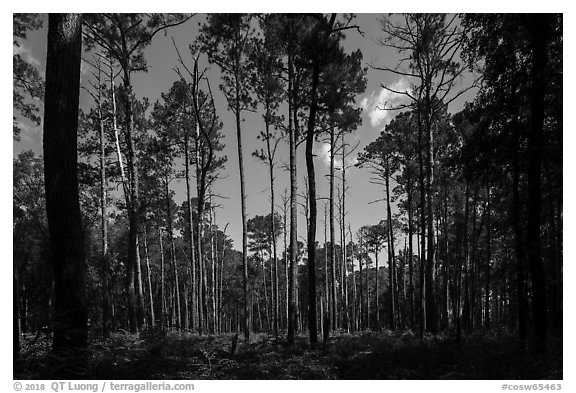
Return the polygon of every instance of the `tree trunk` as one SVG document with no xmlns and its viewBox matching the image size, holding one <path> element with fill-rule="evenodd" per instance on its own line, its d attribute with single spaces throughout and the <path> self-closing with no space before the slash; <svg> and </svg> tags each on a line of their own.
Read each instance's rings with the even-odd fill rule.
<svg viewBox="0 0 576 393">
<path fill-rule="evenodd" d="M 161 330 L 165 329 L 166 325 L 166 303 L 165 280 L 165 272 L 164 251 L 162 237 L 162 229 L 160 226 L 158 229 L 160 250 L 161 264 L 160 268 L 161 270 L 161 311 L 160 318 Z"/>
<path fill-rule="evenodd" d="M 144 234 L 143 232 L 144 238 L 144 246 L 145 258 L 147 273 L 147 280 L 149 296 L 150 312 L 150 327 L 154 330 L 155 324 L 155 315 L 154 308 L 153 293 L 152 286 L 151 271 L 149 259 L 148 246 L 147 239 L 146 224 L 143 228 Z"/>
<path fill-rule="evenodd" d="M 359 301 L 359 321 L 360 329 L 363 330 L 366 328 L 365 323 L 365 318 L 363 321 L 363 301 L 364 299 L 362 285 L 362 255 L 363 251 L 362 240 L 360 237 L 359 242 L 358 256 L 359 266 L 359 296 L 360 294 Z"/>
<path fill-rule="evenodd" d="M 487 251 L 485 270 L 485 283 L 484 322 L 484 327 L 489 330 L 490 326 L 490 271 L 491 249 L 491 210 L 490 202 L 491 198 L 490 193 L 491 189 L 489 185 L 487 187 L 487 209 L 486 213 L 487 217 L 487 232 L 486 243 Z"/>
<path fill-rule="evenodd" d="M 406 188 L 407 196 L 408 224 L 408 258 L 409 278 L 410 316 L 411 328 L 414 329 L 415 327 L 415 310 L 414 277 L 413 254 L 413 243 L 412 210 L 412 180 L 409 176 L 406 181 L 407 183 Z"/>
<path fill-rule="evenodd" d="M 239 165 L 241 207 L 242 229 L 242 255 L 243 277 L 243 286 L 245 307 L 244 326 L 245 339 L 248 343 L 250 339 L 250 327 L 248 323 L 248 266 L 247 255 L 248 251 L 246 205 L 246 199 L 244 173 L 244 167 L 242 143 L 241 126 L 240 82 L 237 70 L 235 74 L 236 93 L 235 102 L 235 110 L 237 142 L 237 146 Z"/>
<path fill-rule="evenodd" d="M 140 253 L 139 244 L 140 236 L 141 235 L 137 234 L 136 241 L 137 246 L 136 259 L 136 263 L 135 282 L 137 298 L 137 317 L 139 330 L 143 329 L 145 321 L 145 307 L 143 290 L 142 275 L 142 271 Z"/>
<path fill-rule="evenodd" d="M 130 64 L 121 64 L 124 72 L 123 79 L 124 89 L 123 96 L 125 108 L 125 116 L 124 120 L 127 145 L 127 163 L 129 175 L 129 191 L 130 195 L 128 207 L 129 225 L 129 242 L 128 251 L 127 274 L 128 311 L 129 327 L 130 331 L 135 334 L 142 325 L 144 321 L 140 319 L 139 300 L 137 296 L 135 285 L 136 277 L 136 267 L 139 263 L 138 241 L 139 219 L 139 200 L 138 167 L 135 152 L 135 147 L 133 131 L 134 125 L 132 106 L 132 87 L 130 77 Z"/>
<path fill-rule="evenodd" d="M 175 245 L 174 240 L 172 218 L 172 213 L 171 209 L 170 202 L 168 183 L 168 179 L 166 177 L 165 182 L 165 194 L 166 204 L 167 224 L 168 228 L 167 230 L 170 242 L 171 258 L 172 265 L 173 269 L 174 285 L 174 296 L 175 302 L 174 302 L 176 322 L 179 330 L 182 326 L 181 311 L 180 294 L 179 281 L 178 270 Z"/>
<path fill-rule="evenodd" d="M 426 278 L 424 272 L 426 249 L 426 218 L 425 214 L 426 200 L 426 189 L 424 180 L 424 176 L 423 145 L 421 112 L 419 108 L 417 111 L 418 119 L 418 150 L 419 172 L 420 205 L 420 253 L 419 257 L 420 263 L 419 275 L 420 287 L 420 334 L 422 338 L 426 330 Z"/>
<path fill-rule="evenodd" d="M 13 266 L 13 360 L 20 359 L 20 352 L 21 330 L 20 298 L 20 289 L 18 269 L 14 263 Z"/>
<path fill-rule="evenodd" d="M 394 241 L 390 200 L 390 190 L 389 179 L 390 175 L 389 166 L 389 157 L 387 157 L 385 164 L 385 178 L 386 196 L 388 236 L 388 253 L 389 275 L 390 307 L 391 317 L 390 315 L 391 325 L 391 329 L 395 331 L 396 325 L 396 310 L 395 289 L 396 285 L 395 278 L 395 262 Z"/>
<path fill-rule="evenodd" d="M 545 273 L 541 253 L 541 211 L 542 199 L 541 182 L 544 118 L 544 111 L 546 87 L 546 70 L 548 62 L 547 52 L 548 16 L 536 15 L 529 16 L 527 28 L 532 30 L 531 45 L 532 53 L 531 88 L 530 127 L 528 138 L 528 173 L 527 240 L 528 245 L 527 250 L 532 286 L 532 307 L 537 351 L 544 351 L 546 347 L 547 330 L 546 285 Z"/>
<path fill-rule="evenodd" d="M 517 303 L 518 311 L 518 336 L 520 340 L 522 349 L 525 345 L 526 335 L 526 303 L 524 269 L 525 264 L 524 249 L 522 238 L 522 231 L 520 215 L 521 215 L 521 204 L 519 186 L 520 179 L 519 154 L 520 145 L 517 142 L 514 152 L 513 177 L 513 190 L 511 211 L 512 213 L 512 222 L 514 229 L 514 236 L 516 265 Z"/>
<path fill-rule="evenodd" d="M 356 276 L 354 268 L 354 248 L 353 237 L 351 229 L 350 223 L 348 223 L 348 229 L 350 237 L 351 245 L 352 249 L 351 250 L 351 267 L 352 285 L 353 289 L 352 294 L 353 298 L 352 299 L 352 322 L 351 326 L 353 331 L 358 329 L 357 318 L 357 287 Z"/>
<path fill-rule="evenodd" d="M 105 143 L 104 120 L 102 110 L 102 103 L 101 71 L 100 62 L 98 62 L 97 77 L 98 84 L 97 101 L 98 111 L 100 147 L 100 195 L 101 217 L 101 246 L 102 290 L 102 332 L 104 337 L 109 337 L 110 331 L 110 296 L 109 273 L 108 250 L 108 230 L 106 190 L 107 186 L 105 163 L 106 154 L 105 149 L 106 141 Z"/>
<path fill-rule="evenodd" d="M 316 232 L 317 210 L 316 189 L 313 148 L 315 131 L 317 104 L 316 90 L 318 85 L 320 70 L 316 64 L 312 69 L 311 96 L 311 100 L 306 138 L 306 147 L 305 151 L 309 193 L 309 202 L 310 206 L 309 215 L 309 222 L 307 242 L 308 250 L 308 281 L 309 279 L 308 297 L 309 303 L 308 308 L 308 316 L 310 344 L 313 349 L 317 343 L 316 293 L 316 268 L 315 264 L 316 258 Z"/>
<path fill-rule="evenodd" d="M 335 233 L 334 210 L 335 201 L 334 198 L 334 188 L 335 190 L 334 176 L 335 146 L 336 148 L 335 141 L 334 128 L 333 125 L 330 129 L 330 160 L 329 185 L 330 189 L 329 194 L 329 209 L 330 231 L 330 264 L 331 286 L 330 293 L 331 297 L 330 302 L 331 318 L 332 322 L 331 324 L 333 329 L 336 330 L 338 326 L 336 295 L 336 273 L 335 250 Z"/>
<path fill-rule="evenodd" d="M 77 141 L 81 51 L 81 31 L 82 17 L 78 14 L 49 14 L 46 69 L 44 133 L 43 144 L 46 204 L 51 250 L 51 259 L 54 277 L 54 321 L 53 350 L 57 352 L 71 349 L 87 347 L 87 337 L 86 267 L 78 189 L 77 166 Z"/>
<path fill-rule="evenodd" d="M 216 287 L 217 283 L 216 278 L 216 259 L 217 251 L 215 248 L 214 232 L 215 218 L 215 214 L 213 206 L 212 198 L 212 194 L 210 191 L 210 226 L 211 248 L 211 303 L 212 325 L 212 332 L 216 334 L 217 327 L 216 304 Z"/>
<path fill-rule="evenodd" d="M 427 137 L 428 147 L 427 151 L 428 167 L 426 183 L 426 205 L 427 227 L 427 241 L 428 245 L 426 259 L 426 271 L 425 269 L 426 281 L 425 287 L 426 295 L 426 330 L 432 333 L 437 333 L 437 314 L 435 298 L 435 279 L 434 275 L 435 267 L 434 227 L 433 204 L 432 206 L 433 197 L 434 169 L 433 136 L 433 130 L 429 120 L 427 118 Z"/>
<path fill-rule="evenodd" d="M 289 48 L 288 55 L 288 113 L 289 111 L 288 119 L 290 158 L 289 157 L 290 177 L 290 260 L 289 274 L 288 305 L 288 326 L 287 339 L 289 346 L 294 344 L 296 325 L 296 309 L 297 305 L 296 301 L 297 259 L 298 252 L 297 233 L 297 177 L 296 146 L 297 142 L 296 119 L 297 113 L 294 107 L 294 99 L 293 82 L 294 78 L 293 61 L 291 50 Z"/>
<path fill-rule="evenodd" d="M 191 187 L 190 182 L 190 168 L 189 145 L 189 134 L 188 129 L 185 129 L 184 153 L 186 186 L 187 207 L 187 222 L 189 233 L 188 242 L 190 263 L 191 281 L 190 287 L 191 297 L 192 297 L 190 306 L 191 312 L 189 317 L 190 319 L 190 327 L 193 331 L 196 327 L 196 310 L 197 300 L 196 267 L 196 263 L 194 241 L 193 216 L 192 211 Z"/>
</svg>

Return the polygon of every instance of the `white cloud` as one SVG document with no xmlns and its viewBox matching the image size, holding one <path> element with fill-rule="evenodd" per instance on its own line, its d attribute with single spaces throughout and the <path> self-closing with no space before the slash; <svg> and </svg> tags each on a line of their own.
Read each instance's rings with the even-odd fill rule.
<svg viewBox="0 0 576 393">
<path fill-rule="evenodd" d="M 360 104 L 364 112 L 367 112 L 372 127 L 378 127 L 390 121 L 394 114 L 394 111 L 387 110 L 383 108 L 393 108 L 408 100 L 407 95 L 395 93 L 385 88 L 381 88 L 380 92 L 374 91 L 369 95 L 365 97 L 361 100 Z M 390 89 L 401 92 L 409 91 L 409 82 L 404 78 L 402 78 L 387 86 Z"/>
<path fill-rule="evenodd" d="M 30 50 L 20 43 L 20 46 L 14 45 L 13 46 L 13 56 L 18 55 L 19 55 L 27 62 L 32 65 L 36 67 L 40 66 L 40 62 L 31 54 Z"/>
<path fill-rule="evenodd" d="M 316 146 L 314 150 L 314 154 L 319 157 L 326 166 L 330 165 L 331 152 L 330 149 L 330 144 L 326 142 L 322 142 L 322 143 Z M 347 156 L 345 160 L 347 167 L 352 166 L 358 163 L 357 154 L 352 156 Z M 334 165 L 336 170 L 340 170 L 342 167 L 342 162 L 341 151 L 339 155 L 338 152 L 334 159 Z"/>
</svg>

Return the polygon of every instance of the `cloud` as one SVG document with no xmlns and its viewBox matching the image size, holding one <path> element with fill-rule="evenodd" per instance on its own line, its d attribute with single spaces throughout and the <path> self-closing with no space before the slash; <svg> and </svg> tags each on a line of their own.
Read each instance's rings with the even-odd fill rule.
<svg viewBox="0 0 576 393">
<path fill-rule="evenodd" d="M 394 113 L 393 111 L 383 109 L 395 107 L 402 103 L 405 103 L 409 98 L 402 94 L 395 93 L 385 88 L 381 88 L 380 92 L 374 91 L 369 95 L 365 97 L 361 100 L 360 105 L 365 113 L 367 112 L 372 127 L 378 127 L 390 121 Z M 402 92 L 409 90 L 409 82 L 404 78 L 402 78 L 387 86 L 390 89 Z"/>
<path fill-rule="evenodd" d="M 322 144 L 317 145 L 314 150 L 314 154 L 321 158 L 322 162 L 327 166 L 329 166 L 331 157 L 330 144 L 325 142 L 320 143 Z M 340 170 L 342 167 L 342 162 L 341 151 L 339 155 L 338 152 L 334 159 L 334 165 L 336 170 Z M 354 165 L 359 162 L 355 154 L 354 156 L 347 156 L 345 160 L 347 167 Z"/>
<path fill-rule="evenodd" d="M 13 45 L 13 56 L 18 55 L 19 55 L 28 63 L 36 67 L 40 66 L 40 61 L 35 58 L 31 53 L 31 51 L 27 48 L 21 43 L 20 42 L 19 46 L 15 45 Z"/>
</svg>

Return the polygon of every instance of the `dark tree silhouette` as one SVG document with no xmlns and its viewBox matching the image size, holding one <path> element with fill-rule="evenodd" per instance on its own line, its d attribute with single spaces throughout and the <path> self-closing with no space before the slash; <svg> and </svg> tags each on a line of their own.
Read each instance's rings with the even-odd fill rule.
<svg viewBox="0 0 576 393">
<path fill-rule="evenodd" d="M 51 258 L 54 274 L 54 327 L 53 350 L 58 351 L 85 347 L 87 343 L 87 319 L 85 258 L 78 190 L 77 163 L 77 147 L 78 109 L 80 84 L 81 28 L 82 16 L 78 14 L 50 14 L 49 18 L 45 100 L 44 139 L 43 143 L 46 197 L 46 206 L 51 246 Z"/>
</svg>

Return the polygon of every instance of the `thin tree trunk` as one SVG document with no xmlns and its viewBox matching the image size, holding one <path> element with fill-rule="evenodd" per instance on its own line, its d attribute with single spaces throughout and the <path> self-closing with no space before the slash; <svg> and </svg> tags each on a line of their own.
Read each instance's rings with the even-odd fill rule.
<svg viewBox="0 0 576 393">
<path fill-rule="evenodd" d="M 338 326 L 337 306 L 336 299 L 336 272 L 335 249 L 335 230 L 334 213 L 335 197 L 334 192 L 335 188 L 334 177 L 334 173 L 335 169 L 334 165 L 335 157 L 335 141 L 334 126 L 331 126 L 330 131 L 330 157 L 329 188 L 330 186 L 329 195 L 329 209 L 330 231 L 330 257 L 331 295 L 330 307 L 331 311 L 332 328 L 336 330 Z"/>
<path fill-rule="evenodd" d="M 210 226 L 211 248 L 211 290 L 212 324 L 212 332 L 215 333 L 216 331 L 216 313 L 215 292 L 216 278 L 215 265 L 216 259 L 214 245 L 214 210 L 212 200 L 212 194 L 210 192 Z"/>
<path fill-rule="evenodd" d="M 357 287 L 356 276 L 354 268 L 354 250 L 353 235 L 351 229 L 350 223 L 348 223 L 348 229 L 350 237 L 351 245 L 352 249 L 351 250 L 351 271 L 353 291 L 352 292 L 353 297 L 352 300 L 352 324 L 351 324 L 353 331 L 358 329 L 357 320 Z"/>
<path fill-rule="evenodd" d="M 162 228 L 158 227 L 160 251 L 161 263 L 160 270 L 161 268 L 161 310 L 160 319 L 161 329 L 165 329 L 166 325 L 166 303 L 165 280 L 165 270 L 164 251 L 162 237 Z"/>
<path fill-rule="evenodd" d="M 98 60 L 97 79 L 98 84 L 97 101 L 100 136 L 100 194 L 101 216 L 101 238 L 102 298 L 102 332 L 104 337 L 109 337 L 110 331 L 110 296 L 109 273 L 108 250 L 108 230 L 107 207 L 107 202 L 106 193 L 107 185 L 105 165 L 105 158 L 106 154 L 105 150 L 106 140 L 105 142 L 104 121 L 102 107 L 101 67 L 101 62 Z"/>
<path fill-rule="evenodd" d="M 390 200 L 389 181 L 390 174 L 389 167 L 389 157 L 387 157 L 385 164 L 385 174 L 386 194 L 388 237 L 388 249 L 389 279 L 391 323 L 391 329 L 395 331 L 396 325 L 396 311 L 395 288 L 396 284 L 395 279 L 395 263 L 394 240 Z"/>
<path fill-rule="evenodd" d="M 167 219 L 168 233 L 170 244 L 171 256 L 171 260 L 173 269 L 174 283 L 174 298 L 175 302 L 174 302 L 176 322 L 180 330 L 182 326 L 180 296 L 179 281 L 177 261 L 176 256 L 176 252 L 174 240 L 172 218 L 172 213 L 171 209 L 170 202 L 168 183 L 168 179 L 165 177 L 165 191 L 166 207 Z"/>
<path fill-rule="evenodd" d="M 435 298 L 435 276 L 434 278 L 435 262 L 434 231 L 434 221 L 432 199 L 433 199 L 434 167 L 433 138 L 433 130 L 428 117 L 430 116 L 427 112 L 427 117 L 426 122 L 428 147 L 427 151 L 428 167 L 426 183 L 426 206 L 428 247 L 427 249 L 425 273 L 426 277 L 425 292 L 426 290 L 426 330 L 432 333 L 437 333 L 437 314 Z"/>
<path fill-rule="evenodd" d="M 490 195 L 491 189 L 489 184 L 487 187 L 487 209 L 486 213 L 487 217 L 487 236 L 486 240 L 487 254 L 486 258 L 485 275 L 485 288 L 484 319 L 484 328 L 489 329 L 491 325 L 490 322 L 490 271 L 491 249 L 491 208 L 490 203 L 491 197 Z"/>
<path fill-rule="evenodd" d="M 365 321 L 366 321 L 363 317 L 363 301 L 364 299 L 362 285 L 362 261 L 363 249 L 362 240 L 363 239 L 359 238 L 359 248 L 358 252 L 359 270 L 359 290 L 360 294 L 359 305 L 360 329 L 363 330 L 366 328 Z"/>
<path fill-rule="evenodd" d="M 308 244 L 308 298 L 309 302 L 308 309 L 308 316 L 310 344 L 313 349 L 317 343 L 316 292 L 316 231 L 317 211 L 316 188 L 313 150 L 317 105 L 317 101 L 316 92 L 318 84 L 320 70 L 316 64 L 312 71 L 311 94 L 311 100 L 306 138 L 306 147 L 305 151 L 309 193 L 309 222 L 307 242 Z"/>
<path fill-rule="evenodd" d="M 190 327 L 193 331 L 196 327 L 196 307 L 197 303 L 196 280 L 196 262 L 194 242 L 193 216 L 192 211 L 191 184 L 190 186 L 190 168 L 189 145 L 189 134 L 188 129 L 185 129 L 184 153 L 186 186 L 187 208 L 187 222 L 189 234 L 188 241 L 190 265 L 191 277 L 191 286 L 190 290 L 191 294 L 191 300 Z"/>
<path fill-rule="evenodd" d="M 137 317 L 139 325 L 139 329 L 142 330 L 144 326 L 145 322 L 145 307 L 143 290 L 142 275 L 142 271 L 140 254 L 139 245 L 140 235 L 138 234 L 136 239 L 137 245 L 137 251 L 135 281 L 138 305 L 137 310 Z"/>
<path fill-rule="evenodd" d="M 242 255 L 243 277 L 243 286 L 245 307 L 244 326 L 245 341 L 250 341 L 250 328 L 247 317 L 248 311 L 248 264 L 247 257 L 248 249 L 247 232 L 246 199 L 243 155 L 242 142 L 241 124 L 240 83 L 238 75 L 238 67 L 236 67 L 235 81 L 236 85 L 235 110 L 236 124 L 237 146 L 239 165 L 240 186 L 241 206 L 242 232 Z"/>
<path fill-rule="evenodd" d="M 412 216 L 412 180 L 409 176 L 406 181 L 407 183 L 406 189 L 407 193 L 407 197 L 408 223 L 408 260 L 409 274 L 410 308 L 410 316 L 411 328 L 414 329 L 415 327 L 415 298 L 414 277 L 413 254 L 413 229 L 412 225 L 413 221 Z"/>
<path fill-rule="evenodd" d="M 514 154 L 513 177 L 513 191 L 511 211 L 514 230 L 515 253 L 516 261 L 516 273 L 518 312 L 518 336 L 520 340 L 522 349 L 525 345 L 526 335 L 526 303 L 525 290 L 524 265 L 525 267 L 524 248 L 522 238 L 522 231 L 520 215 L 521 215 L 521 204 L 519 186 L 520 179 L 519 154 L 520 145 L 517 142 Z"/>
<path fill-rule="evenodd" d="M 147 279 L 149 296 L 150 312 L 150 327 L 154 330 L 155 324 L 155 314 L 154 309 L 153 292 L 152 287 L 151 272 L 149 260 L 146 226 L 144 225 L 143 229 L 144 241 L 144 246 L 145 258 L 147 273 Z"/>
<path fill-rule="evenodd" d="M 425 214 L 426 200 L 426 189 L 424 179 L 424 172 L 423 149 L 421 112 L 418 108 L 417 112 L 418 118 L 418 150 L 419 172 L 420 205 L 420 245 L 419 250 L 420 270 L 419 274 L 420 282 L 420 334 L 422 338 L 426 330 L 426 278 L 424 272 L 426 249 L 426 218 Z"/>
<path fill-rule="evenodd" d="M 294 100 L 293 83 L 294 79 L 293 60 L 290 47 L 288 53 L 288 113 L 289 111 L 288 120 L 290 157 L 289 161 L 290 173 L 290 261 L 289 274 L 288 305 L 288 325 L 287 340 L 289 345 L 293 345 L 295 338 L 297 305 L 296 301 L 297 259 L 298 252 L 297 233 L 297 185 L 296 146 L 297 142 L 296 119 L 297 114 L 294 107 Z"/>
</svg>

